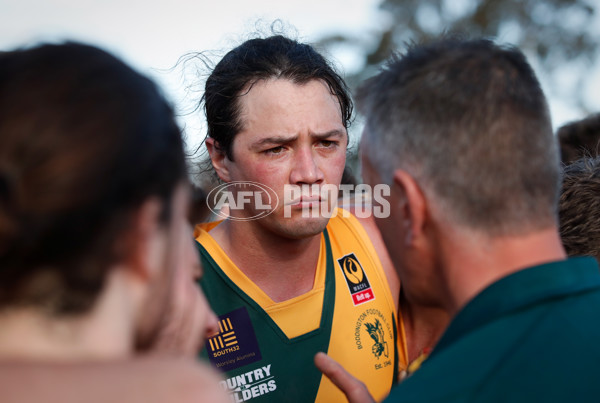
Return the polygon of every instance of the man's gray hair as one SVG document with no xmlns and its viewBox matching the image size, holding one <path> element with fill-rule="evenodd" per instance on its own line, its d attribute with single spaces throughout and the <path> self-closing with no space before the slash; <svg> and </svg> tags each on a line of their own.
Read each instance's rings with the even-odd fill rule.
<svg viewBox="0 0 600 403">
<path fill-rule="evenodd" d="M 394 56 L 379 74 L 366 82 L 359 91 L 357 98 L 358 109 L 366 118 L 365 134 L 372 161 L 384 180 L 390 182 L 395 168 L 405 169 L 418 180 L 424 191 L 432 197 L 449 220 L 494 236 L 509 235 L 552 226 L 556 224 L 556 208 L 560 184 L 560 171 L 558 153 L 545 96 L 533 71 L 523 54 L 517 48 L 498 46 L 488 39 L 464 40 L 457 38 L 444 38 L 433 43 L 413 47 L 404 55 Z"/>
</svg>

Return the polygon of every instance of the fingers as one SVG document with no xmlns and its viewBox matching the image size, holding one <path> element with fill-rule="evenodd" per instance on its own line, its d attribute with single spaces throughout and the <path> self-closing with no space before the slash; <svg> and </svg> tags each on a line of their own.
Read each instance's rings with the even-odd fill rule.
<svg viewBox="0 0 600 403">
<path fill-rule="evenodd" d="M 346 371 L 341 365 L 324 353 L 320 352 L 315 355 L 314 361 L 317 368 L 339 388 L 346 396 L 349 402 L 350 403 L 373 403 L 375 402 L 364 383 L 359 380 Z"/>
</svg>

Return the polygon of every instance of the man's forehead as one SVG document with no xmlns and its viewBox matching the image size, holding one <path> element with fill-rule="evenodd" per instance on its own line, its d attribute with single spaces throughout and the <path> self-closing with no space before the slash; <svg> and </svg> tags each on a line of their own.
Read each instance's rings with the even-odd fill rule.
<svg viewBox="0 0 600 403">
<path fill-rule="evenodd" d="M 320 79 L 315 78 L 304 82 L 295 82 L 286 78 L 271 78 L 269 79 L 262 79 L 249 84 L 241 93 L 239 98 L 241 115 L 246 114 L 250 112 L 249 108 L 255 109 L 256 106 L 277 109 L 294 106 L 306 99 L 309 104 L 319 100 L 329 102 L 336 106 L 336 109 L 340 109 L 340 121 L 341 119 L 341 112 L 339 100 L 336 95 L 332 93 L 330 88 L 327 83 Z M 299 99 L 294 99 L 294 97 L 299 97 Z"/>
<path fill-rule="evenodd" d="M 277 79 L 275 80 L 262 80 L 254 85 L 244 96 L 240 97 L 239 112 L 241 129 L 235 136 L 239 136 L 250 131 L 254 136 L 267 137 L 293 137 L 305 132 L 319 135 L 336 132 L 346 133 L 339 102 L 335 96 L 330 93 L 326 84 L 314 79 L 305 84 L 297 84 L 285 79 Z"/>
<path fill-rule="evenodd" d="M 368 130 L 365 128 L 362 133 L 359 146 L 359 156 L 363 178 L 367 180 L 366 176 L 374 180 L 380 180 L 381 173 L 379 171 L 377 162 L 378 162 L 376 153 L 377 151 L 373 144 L 372 136 L 370 136 Z"/>
<path fill-rule="evenodd" d="M 359 155 L 361 159 L 367 157 L 369 153 L 373 152 L 372 151 L 372 141 L 370 141 L 370 137 L 367 128 L 365 127 L 362 131 L 360 138 L 359 145 Z"/>
</svg>

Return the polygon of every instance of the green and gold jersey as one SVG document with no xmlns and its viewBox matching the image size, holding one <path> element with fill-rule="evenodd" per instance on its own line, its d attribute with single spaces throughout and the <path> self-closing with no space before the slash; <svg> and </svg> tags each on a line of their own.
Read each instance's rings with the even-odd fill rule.
<svg viewBox="0 0 600 403">
<path fill-rule="evenodd" d="M 312 359 L 318 351 L 326 352 L 352 374 L 366 384 L 376 400 L 380 400 L 388 394 L 397 377 L 399 363 L 402 368 L 406 366 L 406 349 L 404 340 L 398 340 L 397 334 L 395 308 L 384 271 L 372 244 L 362 226 L 355 217 L 340 208 L 337 215 L 331 219 L 321 237 L 321 245 L 313 290 L 284 302 L 275 303 L 233 263 L 208 232 L 220 223 L 204 224 L 196 228 L 197 240 L 205 273 L 200 283 L 213 309 L 219 317 L 220 333 L 206 341 L 206 346 L 201 355 L 226 375 L 222 387 L 231 393 L 233 403 L 253 400 L 257 402 L 346 402 L 344 395 L 316 369 Z"/>
</svg>

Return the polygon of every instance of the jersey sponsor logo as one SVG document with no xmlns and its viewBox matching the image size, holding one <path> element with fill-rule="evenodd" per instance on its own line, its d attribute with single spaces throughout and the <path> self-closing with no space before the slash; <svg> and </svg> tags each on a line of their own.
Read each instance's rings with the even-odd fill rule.
<svg viewBox="0 0 600 403">
<path fill-rule="evenodd" d="M 210 353 L 222 355 L 224 353 L 229 350 L 232 351 L 239 349 L 239 347 L 231 347 L 238 344 L 237 338 L 234 331 L 233 326 L 229 317 L 219 321 L 220 333 L 216 336 L 208 340 L 210 347 Z"/>
<path fill-rule="evenodd" d="M 260 351 L 257 339 L 248 313 L 246 307 L 242 307 L 219 317 L 219 324 L 220 330 L 218 334 L 206 340 L 205 345 L 210 362 L 218 369 L 225 372 L 259 361 L 262 357 Z"/>
<path fill-rule="evenodd" d="M 359 261 L 353 253 L 351 253 L 339 259 L 338 262 L 346 280 L 353 302 L 355 306 L 362 304 L 375 299 L 374 294 L 363 268 Z"/>
<path fill-rule="evenodd" d="M 275 391 L 277 387 L 276 381 L 274 376 L 271 372 L 271 364 L 268 364 L 226 379 L 220 382 L 221 387 L 226 391 L 230 393 L 231 402 L 237 403 L 244 402 L 271 392 Z"/>
<path fill-rule="evenodd" d="M 373 362 L 374 368 L 378 370 L 392 365 L 393 350 L 395 343 L 393 330 L 385 316 L 377 309 L 366 309 L 358 318 L 355 325 L 354 337 L 356 346 L 358 350 L 363 350 L 370 351 L 370 355 L 376 359 Z"/>
</svg>

